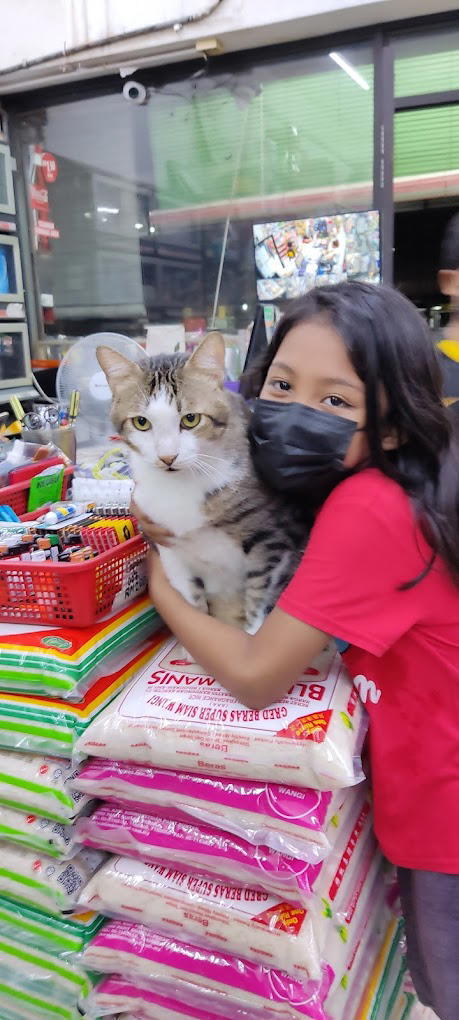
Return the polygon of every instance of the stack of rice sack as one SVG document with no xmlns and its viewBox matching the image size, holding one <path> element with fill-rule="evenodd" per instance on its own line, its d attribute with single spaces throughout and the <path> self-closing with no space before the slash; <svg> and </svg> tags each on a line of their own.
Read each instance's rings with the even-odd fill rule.
<svg viewBox="0 0 459 1020">
<path fill-rule="evenodd" d="M 348 1004 L 362 997 L 389 925 L 383 861 L 374 841 L 369 793 L 360 770 L 359 755 L 365 729 L 364 713 L 336 652 L 327 650 L 278 704 L 261 711 L 246 709 L 183 654 L 173 639 L 166 642 L 128 688 L 92 724 L 78 740 L 76 754 L 93 756 L 73 783 L 78 792 L 104 799 L 92 814 L 78 821 L 77 832 L 84 845 L 113 853 L 86 885 L 79 903 L 113 919 L 93 939 L 84 954 L 85 966 L 106 976 L 88 1002 L 89 1015 L 111 1012 L 155 1020 L 216 1017 L 289 1020 L 343 1018 Z"/>
<path fill-rule="evenodd" d="M 72 1020 L 79 1016 L 77 1005 L 90 992 L 91 980 L 79 961 L 83 949 L 103 921 L 94 913 L 73 918 L 81 891 L 104 859 L 103 851 L 82 849 L 75 841 L 75 821 L 91 808 L 92 798 L 71 788 L 78 770 L 71 760 L 78 737 L 150 657 L 157 644 L 158 618 L 148 599 L 143 597 L 104 620 L 86 629 L 0 624 L 0 974 L 0 1017 L 62 1018 Z"/>
</svg>

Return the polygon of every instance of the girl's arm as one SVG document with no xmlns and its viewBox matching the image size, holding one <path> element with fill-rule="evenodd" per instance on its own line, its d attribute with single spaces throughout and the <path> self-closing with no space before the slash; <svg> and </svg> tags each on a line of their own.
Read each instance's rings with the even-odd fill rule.
<svg viewBox="0 0 459 1020">
<path fill-rule="evenodd" d="M 238 699 L 250 708 L 261 709 L 279 700 L 325 646 L 330 638 L 327 634 L 275 608 L 269 615 L 257 633 L 252 636 L 205 614 L 188 603 L 169 583 L 156 552 L 152 552 L 150 563 L 150 595 L 158 611 L 180 642 L 200 665 Z"/>
</svg>

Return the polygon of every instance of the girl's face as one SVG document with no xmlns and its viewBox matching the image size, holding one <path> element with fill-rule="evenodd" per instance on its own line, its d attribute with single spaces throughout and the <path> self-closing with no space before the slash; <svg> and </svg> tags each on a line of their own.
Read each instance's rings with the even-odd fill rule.
<svg viewBox="0 0 459 1020">
<path fill-rule="evenodd" d="M 290 330 L 283 340 L 267 374 L 260 396 L 264 399 L 282 402 L 296 402 L 327 413 L 349 419 L 357 424 L 358 430 L 366 427 L 365 386 L 353 367 L 342 339 L 337 331 L 324 319 L 317 318 L 300 324 Z M 365 431 L 355 431 L 344 461 L 344 467 L 354 468 L 367 459 L 369 450 Z"/>
</svg>

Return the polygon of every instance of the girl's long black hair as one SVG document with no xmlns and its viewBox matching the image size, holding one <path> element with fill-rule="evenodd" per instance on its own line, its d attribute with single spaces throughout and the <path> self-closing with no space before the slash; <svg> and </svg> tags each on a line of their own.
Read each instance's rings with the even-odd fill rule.
<svg viewBox="0 0 459 1020">
<path fill-rule="evenodd" d="M 342 337 L 354 368 L 366 387 L 366 425 L 370 456 L 365 466 L 371 465 L 399 483 L 411 498 L 424 535 L 433 552 L 443 559 L 455 583 L 459 585 L 459 442 L 453 431 L 453 421 L 442 401 L 442 378 L 439 360 L 425 321 L 411 302 L 398 292 L 388 287 L 354 282 L 347 282 L 315 289 L 291 304 L 278 326 L 266 352 L 250 373 L 251 395 L 259 395 L 270 366 L 285 336 L 294 326 L 320 316 L 325 317 Z M 395 451 L 384 451 L 382 438 L 392 429 L 398 434 L 400 445 Z M 389 408 L 383 416 L 381 411 L 381 386 L 385 392 Z M 426 570 L 415 581 L 406 583 L 407 588 L 424 576 Z"/>
</svg>

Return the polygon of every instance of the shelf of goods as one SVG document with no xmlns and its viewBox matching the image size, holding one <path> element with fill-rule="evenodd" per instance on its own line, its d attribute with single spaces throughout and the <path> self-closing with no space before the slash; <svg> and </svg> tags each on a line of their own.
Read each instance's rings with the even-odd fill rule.
<svg viewBox="0 0 459 1020">
<path fill-rule="evenodd" d="M 71 787 L 79 772 L 74 756 L 76 742 L 149 659 L 161 640 L 158 616 L 147 598 L 141 596 L 88 628 L 21 622 L 0 624 L 0 972 L 0 1016 L 5 1020 L 79 1020 L 97 979 L 83 960 L 83 953 L 106 921 L 101 914 L 83 909 L 78 902 L 86 884 L 107 858 L 103 851 L 83 847 L 76 839 L 76 824 L 94 808 L 93 797 Z"/>
<path fill-rule="evenodd" d="M 331 647 L 308 669 L 279 704 L 262 711 L 246 709 L 201 670 L 171 638 L 164 639 L 123 692 L 100 712 L 76 742 L 75 754 L 83 762 L 71 788 L 99 802 L 76 821 L 75 841 L 87 850 L 110 854 L 87 881 L 79 896 L 80 907 L 108 918 L 82 952 L 82 967 L 101 976 L 84 1003 L 88 1019 L 112 1013 L 126 1020 L 212 1020 L 216 1017 L 239 1020 L 407 1020 L 415 1000 L 406 982 L 402 923 L 394 912 L 394 874 L 381 855 L 373 834 L 371 794 L 359 764 L 365 729 L 365 715 L 339 657 Z"/>
</svg>

